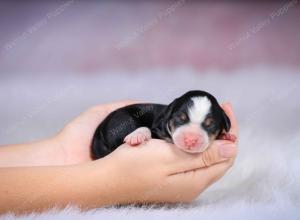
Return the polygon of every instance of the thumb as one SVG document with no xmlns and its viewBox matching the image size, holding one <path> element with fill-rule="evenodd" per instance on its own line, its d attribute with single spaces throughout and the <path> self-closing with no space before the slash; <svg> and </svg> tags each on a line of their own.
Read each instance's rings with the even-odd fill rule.
<svg viewBox="0 0 300 220">
<path fill-rule="evenodd" d="M 205 168 L 195 170 L 191 172 L 186 172 L 168 176 L 169 186 L 164 192 L 173 191 L 173 196 L 176 201 L 185 202 L 190 202 L 196 199 L 199 195 L 202 192 L 208 187 L 223 176 L 226 172 L 232 165 L 234 161 L 234 158 L 229 159 L 229 160 L 215 164 L 212 166 Z"/>
<path fill-rule="evenodd" d="M 212 144 L 207 150 L 201 153 L 197 154 L 190 154 L 177 150 L 181 152 L 176 152 L 173 159 L 172 163 L 172 168 L 169 175 L 185 172 L 202 168 L 209 167 L 214 164 L 229 160 L 230 159 L 235 157 L 237 153 L 237 148 L 235 143 L 229 141 L 223 140 L 215 140 Z"/>
</svg>

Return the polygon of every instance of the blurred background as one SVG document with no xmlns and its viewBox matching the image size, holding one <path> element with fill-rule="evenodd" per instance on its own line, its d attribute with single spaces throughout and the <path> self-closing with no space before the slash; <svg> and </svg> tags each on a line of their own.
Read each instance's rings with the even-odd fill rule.
<svg viewBox="0 0 300 220">
<path fill-rule="evenodd" d="M 300 18 L 300 8 L 297 1 L 194 1 L 188 0 L 166 1 L 93 1 L 63 0 L 65 1 L 1 1 L 1 36 L 0 40 L 1 48 L 1 74 L 33 73 L 38 75 L 42 74 L 60 72 L 67 72 L 87 74 L 94 74 L 112 69 L 117 70 L 137 71 L 152 68 L 177 68 L 183 66 L 188 66 L 200 72 L 212 68 L 227 70 L 235 69 L 243 65 L 269 64 L 299 66 L 300 48 L 299 40 L 300 36 L 299 24 Z"/>
<path fill-rule="evenodd" d="M 69 120 L 81 111 L 95 104 L 128 98 L 167 103 L 189 89 L 205 89 L 217 96 L 221 101 L 229 100 L 241 108 L 237 102 L 242 100 L 245 108 L 261 105 L 256 96 L 268 96 L 287 86 L 291 91 L 285 96 L 296 93 L 291 83 L 298 87 L 300 62 L 300 9 L 298 1 L 194 1 L 188 0 L 166 1 L 89 1 L 71 0 L 61 1 L 0 1 L 0 83 L 1 113 L 0 139 L 2 143 L 24 141 L 45 137 L 56 132 Z M 262 92 L 256 95 L 252 94 L 261 84 Z"/>
<path fill-rule="evenodd" d="M 300 8 L 298 0 L 284 1 L 199 1 L 185 0 L 163 1 L 140 1 L 136 0 L 112 1 L 55 0 L 51 1 L 13 1 L 0 1 L 0 144 L 20 143 L 45 138 L 55 134 L 69 121 L 81 112 L 94 105 L 124 99 L 134 99 L 152 102 L 169 103 L 175 98 L 192 89 L 205 90 L 213 94 L 221 102 L 228 101 L 232 102 L 239 122 L 240 130 L 240 151 L 236 164 L 229 174 L 203 194 L 199 201 L 200 206 L 195 206 L 205 212 L 197 213 L 198 217 L 208 212 L 217 214 L 219 209 L 215 209 L 215 205 L 232 204 L 232 208 L 227 206 L 219 212 L 223 220 L 224 212 L 236 215 L 243 213 L 250 218 L 249 213 L 268 212 L 274 217 L 299 217 L 300 193 L 299 189 L 300 181 L 299 145 L 300 141 L 300 93 L 299 89 L 300 83 Z"/>
</svg>

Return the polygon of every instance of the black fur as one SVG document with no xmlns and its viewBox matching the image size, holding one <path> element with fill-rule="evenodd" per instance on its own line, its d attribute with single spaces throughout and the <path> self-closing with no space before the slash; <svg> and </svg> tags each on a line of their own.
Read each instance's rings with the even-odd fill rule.
<svg viewBox="0 0 300 220">
<path fill-rule="evenodd" d="M 178 114 L 182 112 L 187 113 L 188 108 L 193 104 L 190 98 L 197 96 L 204 96 L 208 97 L 212 104 L 210 111 L 210 115 L 215 121 L 214 126 L 208 127 L 203 127 L 209 134 L 213 134 L 219 136 L 224 129 L 227 133 L 231 127 L 229 119 L 214 97 L 209 93 L 202 91 L 191 91 L 178 98 L 168 105 L 154 104 L 136 104 L 127 106 L 116 110 L 108 115 L 96 130 L 93 138 L 91 152 L 93 159 L 97 159 L 106 156 L 122 144 L 125 137 L 139 127 L 147 127 L 151 130 L 152 138 L 157 138 L 166 140 L 172 142 L 172 139 L 167 129 L 167 126 L 171 126 L 170 123 L 173 122 L 173 126 L 178 126 L 181 124 L 187 123 L 187 121 L 181 121 L 178 118 Z"/>
<path fill-rule="evenodd" d="M 124 138 L 129 134 L 135 130 L 140 127 L 146 127 L 151 128 L 154 120 L 155 116 L 159 114 L 166 109 L 167 105 L 155 104 L 134 104 L 116 110 L 109 114 L 98 127 L 95 132 L 92 143 L 92 158 L 97 159 L 103 157 L 115 150 L 119 146 L 123 143 Z M 153 137 L 156 138 L 155 134 Z"/>
</svg>

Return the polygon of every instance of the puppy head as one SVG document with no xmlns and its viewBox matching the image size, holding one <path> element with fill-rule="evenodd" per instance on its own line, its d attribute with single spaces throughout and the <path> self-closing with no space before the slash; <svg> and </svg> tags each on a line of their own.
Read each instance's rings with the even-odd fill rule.
<svg viewBox="0 0 300 220">
<path fill-rule="evenodd" d="M 214 140 L 224 131 L 228 132 L 231 125 L 229 119 L 214 97 L 209 93 L 202 91 L 190 91 L 172 102 L 168 107 L 165 113 L 165 124 L 167 132 L 175 145 L 184 151 L 192 153 L 197 153 L 202 152 L 207 149 L 211 142 Z"/>
</svg>

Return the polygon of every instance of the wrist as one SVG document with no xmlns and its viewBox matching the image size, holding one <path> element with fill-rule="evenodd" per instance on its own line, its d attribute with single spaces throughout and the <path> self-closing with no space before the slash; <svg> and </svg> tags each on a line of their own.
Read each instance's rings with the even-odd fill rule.
<svg viewBox="0 0 300 220">
<path fill-rule="evenodd" d="M 32 156 L 31 161 L 37 163 L 34 165 L 39 166 L 56 166 L 65 165 L 65 153 L 62 147 L 61 146 L 57 136 L 52 136 L 54 137 L 47 138 L 47 139 L 32 143 L 32 148 L 34 159 Z"/>
<path fill-rule="evenodd" d="M 110 166 L 110 161 L 105 158 L 94 161 L 88 162 L 78 165 L 70 166 L 73 174 L 69 177 L 73 179 L 66 186 L 69 191 L 70 198 L 67 199 L 80 207 L 80 208 L 87 209 L 99 207 L 104 206 L 114 205 L 122 203 L 122 199 L 124 194 L 124 191 L 119 179 L 119 174 L 113 166 Z"/>
<path fill-rule="evenodd" d="M 63 152 L 60 148 L 58 142 L 56 141 L 56 137 L 52 137 L 47 139 L 35 142 L 30 143 L 1 146 L 0 151 L 0 167 L 11 167 L 32 166 L 42 166 L 63 165 L 64 162 Z"/>
</svg>

